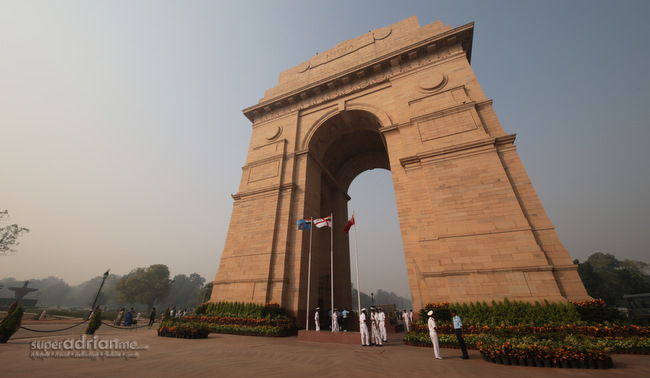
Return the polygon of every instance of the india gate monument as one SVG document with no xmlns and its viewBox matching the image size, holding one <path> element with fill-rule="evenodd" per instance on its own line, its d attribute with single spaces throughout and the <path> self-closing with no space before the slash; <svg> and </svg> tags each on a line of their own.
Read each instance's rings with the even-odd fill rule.
<svg viewBox="0 0 650 378">
<path fill-rule="evenodd" d="M 280 304 L 299 320 L 304 319 L 309 288 L 310 308 L 330 306 L 331 283 L 330 271 L 334 271 L 334 306 L 352 308 L 349 235 L 342 230 L 349 218 L 347 191 L 353 179 L 365 171 L 380 168 L 391 171 L 413 308 L 418 309 L 430 302 L 463 302 L 513 300 L 562 302 L 589 298 L 567 250 L 562 245 L 521 162 L 514 144 L 516 135 L 505 132 L 470 67 L 474 27 L 473 23 L 453 28 L 439 21 L 420 27 L 416 16 L 343 42 L 279 74 L 278 86 L 267 90 L 260 102 L 242 111 L 252 123 L 252 134 L 238 192 L 233 195 L 233 209 L 224 249 L 213 285 L 211 301 L 230 301 Z M 313 230 L 310 265 L 310 232 L 298 230 L 297 219 L 332 216 L 332 228 Z"/>
</svg>

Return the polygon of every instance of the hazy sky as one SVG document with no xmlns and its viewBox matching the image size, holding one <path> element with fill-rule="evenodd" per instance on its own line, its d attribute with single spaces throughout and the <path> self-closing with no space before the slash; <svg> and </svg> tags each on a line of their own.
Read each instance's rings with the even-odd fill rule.
<svg viewBox="0 0 650 378">
<path fill-rule="evenodd" d="M 13 222 L 30 229 L 14 256 L 0 257 L 0 277 L 43 278 L 53 274 L 75 285 L 109 269 L 117 275 L 158 263 L 169 265 L 172 275 L 198 273 L 210 281 L 215 278 L 225 238 L 251 135 L 251 123 L 240 111 L 257 103 L 267 89 L 277 86 L 278 74 L 343 41 L 416 15 L 421 26 L 440 20 L 453 28 L 475 21 L 472 66 L 506 133 L 517 133 L 516 147 L 536 190 L 561 239 L 573 258 L 584 260 L 594 252 L 612 253 L 620 259 L 649 261 L 650 227 L 650 122 L 650 42 L 650 1 L 379 1 L 78 1 L 0 1 L 0 210 L 8 209 Z M 384 289 L 408 296 L 408 286 L 392 185 L 389 171 L 376 170 L 363 173 L 350 187 L 350 210 L 356 210 L 362 292 Z"/>
</svg>

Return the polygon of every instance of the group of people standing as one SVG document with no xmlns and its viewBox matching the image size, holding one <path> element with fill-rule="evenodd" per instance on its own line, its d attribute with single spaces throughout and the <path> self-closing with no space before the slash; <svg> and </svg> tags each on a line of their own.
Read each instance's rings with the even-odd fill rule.
<svg viewBox="0 0 650 378">
<path fill-rule="evenodd" d="M 373 345 L 380 346 L 387 342 L 386 322 L 386 314 L 381 307 L 376 308 L 372 307 L 368 318 L 367 309 L 363 308 L 359 317 L 361 340 L 362 346 L 369 346 Z M 368 327 L 368 322 L 370 322 L 370 331 Z"/>
<path fill-rule="evenodd" d="M 341 312 L 338 308 L 334 308 L 334 311 L 330 310 L 329 312 L 330 320 L 330 328 L 332 332 L 347 332 L 348 328 L 348 320 L 350 313 L 345 307 Z M 316 307 L 314 316 L 315 328 L 316 332 L 321 330 L 320 313 L 320 307 Z"/>
<path fill-rule="evenodd" d="M 132 306 L 129 311 L 125 313 L 125 308 L 120 309 L 114 321 L 114 325 L 119 326 L 121 325 L 126 326 L 130 326 L 135 323 L 134 322 L 134 314 L 133 316 L 134 310 Z"/>
<path fill-rule="evenodd" d="M 177 308 L 176 306 L 172 306 L 174 307 L 170 310 L 170 317 L 179 319 L 185 316 L 188 312 L 187 308 Z"/>
<path fill-rule="evenodd" d="M 362 346 L 381 346 L 388 341 L 386 329 L 386 314 L 381 307 L 371 307 L 369 315 L 366 308 L 362 309 L 359 315 L 359 321 L 361 340 Z M 464 334 L 462 321 L 455 310 L 451 310 L 453 326 L 462 354 L 462 359 L 469 359 L 469 357 L 464 339 Z M 443 359 L 440 349 L 436 323 L 433 310 L 427 313 L 428 319 L 427 324 L 434 351 L 434 355 L 436 359 Z M 413 322 L 413 311 L 408 312 L 404 310 L 402 317 L 408 333 L 410 326 Z M 334 309 L 332 316 L 332 332 L 338 331 L 338 309 Z M 320 317 L 319 312 L 320 308 L 316 308 L 314 317 L 317 331 L 320 331 Z M 345 323 L 347 326 L 347 315 Z"/>
<path fill-rule="evenodd" d="M 134 310 L 132 306 L 129 311 L 125 313 L 125 308 L 120 309 L 113 323 L 117 326 L 129 326 L 136 325 L 139 320 L 143 320 L 142 319 L 139 312 L 134 319 Z M 156 319 L 156 310 L 154 306 L 150 314 L 148 326 L 150 329 L 154 323 Z"/>
</svg>

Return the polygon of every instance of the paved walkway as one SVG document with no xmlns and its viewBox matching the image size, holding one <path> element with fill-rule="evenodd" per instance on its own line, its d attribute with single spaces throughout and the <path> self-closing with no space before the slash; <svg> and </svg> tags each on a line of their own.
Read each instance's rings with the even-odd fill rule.
<svg viewBox="0 0 650 378">
<path fill-rule="evenodd" d="M 459 350 L 441 348 L 445 360 L 435 360 L 432 349 L 406 346 L 401 343 L 402 334 L 390 334 L 389 342 L 382 347 L 366 347 L 351 345 L 298 341 L 297 337 L 283 338 L 270 338 L 213 334 L 206 340 L 191 340 L 157 337 L 156 331 L 145 328 L 129 331 L 101 326 L 96 341 L 134 342 L 145 349 L 126 351 L 133 356 L 128 358 L 117 355 L 93 359 L 89 357 L 54 357 L 52 350 L 47 358 L 30 357 L 31 353 L 42 351 L 46 343 L 81 340 L 83 330 L 74 329 L 66 331 L 66 335 L 41 334 L 36 338 L 33 333 L 22 330 L 6 344 L 0 344 L 0 373 L 2 377 L 27 376 L 72 377 L 138 377 L 149 376 L 172 377 L 356 377 L 366 376 L 381 377 L 423 377 L 427 376 L 454 377 L 559 377 L 650 377 L 650 356 L 613 355 L 615 368 L 604 370 L 541 368 L 496 365 L 483 361 L 477 351 L 469 351 L 470 360 L 461 360 Z M 24 325 L 39 330 L 45 327 L 35 324 Z"/>
</svg>

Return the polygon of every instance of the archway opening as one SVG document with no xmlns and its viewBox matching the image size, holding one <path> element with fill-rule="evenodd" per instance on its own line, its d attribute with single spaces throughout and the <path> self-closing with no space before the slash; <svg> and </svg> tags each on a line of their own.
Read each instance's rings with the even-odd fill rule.
<svg viewBox="0 0 650 378">
<path fill-rule="evenodd" d="M 381 125 L 376 116 L 367 111 L 351 110 L 335 114 L 320 124 L 310 137 L 308 145 L 310 158 L 306 188 L 321 188 L 316 191 L 306 191 L 306 212 L 323 215 L 333 214 L 335 227 L 331 242 L 325 233 L 319 233 L 314 238 L 317 282 L 316 296 L 319 304 L 325 307 L 345 307 L 357 309 L 358 296 L 353 294 L 353 287 L 367 294 L 361 301 L 365 308 L 371 293 L 384 297 L 379 301 L 385 304 L 395 304 L 396 308 L 410 307 L 410 293 L 388 155 L 384 138 L 380 131 Z M 341 231 L 354 210 L 363 231 L 355 246 L 355 229 L 346 234 Z M 360 281 L 357 286 L 356 271 L 356 254 L 358 250 L 360 261 Z M 330 245 L 334 246 L 331 261 L 329 251 Z M 398 301 L 397 296 L 406 298 Z M 358 182 L 352 187 L 353 181 Z"/>
<path fill-rule="evenodd" d="M 355 229 L 350 230 L 350 256 L 353 287 L 357 290 L 356 273 L 356 256 L 358 253 L 359 273 L 359 286 L 361 290 L 361 307 L 366 307 L 372 304 L 394 304 L 397 310 L 412 308 L 410 291 L 394 191 L 391 172 L 384 169 L 376 169 L 363 172 L 351 183 L 348 193 L 351 199 L 348 203 L 349 214 L 355 213 Z M 351 297 L 355 309 L 358 297 L 354 289 Z"/>
</svg>

